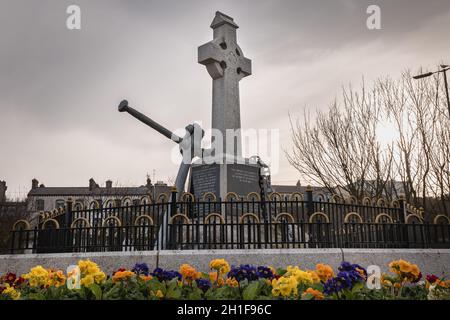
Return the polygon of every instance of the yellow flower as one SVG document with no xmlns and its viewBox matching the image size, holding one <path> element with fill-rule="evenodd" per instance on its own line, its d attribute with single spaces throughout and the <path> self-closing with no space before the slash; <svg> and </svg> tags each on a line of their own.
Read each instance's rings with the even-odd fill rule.
<svg viewBox="0 0 450 320">
<path fill-rule="evenodd" d="M 332 267 L 328 265 L 324 264 L 317 264 L 316 267 L 316 272 L 322 282 L 325 282 L 331 278 L 333 278 L 334 277 L 334 273 Z"/>
<path fill-rule="evenodd" d="M 230 266 L 228 262 L 224 259 L 215 259 L 211 261 L 209 265 L 211 269 L 212 269 L 216 270 L 220 272 L 220 274 L 225 274 L 229 272 L 230 270 Z"/>
<path fill-rule="evenodd" d="M 2 294 L 4 294 L 8 296 L 12 299 L 14 300 L 18 300 L 20 298 L 21 294 L 20 292 L 16 290 L 8 284 L 6 284 L 6 288 L 3 290 Z"/>
<path fill-rule="evenodd" d="M 112 282 L 115 283 L 119 281 L 126 280 L 128 280 L 134 276 L 135 276 L 135 273 L 127 270 L 123 271 L 119 271 L 115 272 L 113 276 L 112 277 Z"/>
<path fill-rule="evenodd" d="M 31 287 L 36 287 L 43 286 L 47 285 L 47 284 L 49 280 L 49 271 L 44 268 L 41 266 L 37 266 L 33 268 L 32 268 L 28 274 L 23 274 L 23 278 L 28 280 Z"/>
<path fill-rule="evenodd" d="M 80 284 L 86 287 L 88 287 L 95 282 L 94 276 L 92 275 L 88 275 L 84 277 L 80 280 Z"/>
<path fill-rule="evenodd" d="M 316 271 L 310 270 L 305 271 L 310 274 L 313 282 L 316 283 L 320 282 L 321 280 Z"/>
<path fill-rule="evenodd" d="M 195 268 L 188 264 L 183 264 L 182 266 L 181 264 L 179 271 L 183 278 L 189 282 L 194 280 L 198 279 L 201 275 Z"/>
<path fill-rule="evenodd" d="M 293 267 L 294 266 L 287 266 L 287 271 L 284 275 L 284 277 L 289 277 L 291 276 L 295 278 L 298 283 L 301 283 L 309 285 L 314 283 L 313 276 L 309 273 L 305 271 L 300 270 L 297 266 Z"/>
<path fill-rule="evenodd" d="M 102 283 L 106 280 L 106 276 L 104 272 L 102 272 L 98 265 L 96 263 L 89 260 L 81 260 L 77 262 L 80 269 L 81 275 L 81 282 L 79 282 L 83 285 L 91 284 L 94 282 L 98 284 Z M 83 278 L 88 277 L 88 279 L 83 280 L 85 279 Z"/>
<path fill-rule="evenodd" d="M 156 294 L 154 295 L 159 298 L 163 298 L 164 296 L 164 295 L 161 290 L 157 290 Z"/>
<path fill-rule="evenodd" d="M 52 270 L 48 270 L 48 278 L 47 285 L 49 286 L 53 286 L 57 287 L 65 285 L 66 281 L 66 277 L 65 276 L 61 270 L 54 271 Z"/>
<path fill-rule="evenodd" d="M 384 274 L 382 274 L 381 279 L 380 278 L 381 284 L 385 287 L 390 287 L 392 286 L 392 282 L 390 280 L 386 279 L 386 275 Z"/>
<path fill-rule="evenodd" d="M 209 278 L 212 283 L 216 283 L 217 281 L 217 286 L 219 287 L 223 285 L 224 283 L 224 279 L 222 277 L 218 277 L 218 272 L 214 271 L 209 273 Z"/>
<path fill-rule="evenodd" d="M 226 284 L 231 287 L 238 287 L 239 285 L 238 281 L 234 278 L 227 278 L 226 280 Z"/>
<path fill-rule="evenodd" d="M 106 276 L 104 272 L 100 271 L 93 274 L 95 282 L 98 284 L 99 284 L 103 283 L 106 279 Z"/>
<path fill-rule="evenodd" d="M 316 300 L 323 300 L 324 298 L 324 297 L 323 293 L 310 287 L 302 294 L 302 297 L 307 296 L 305 295 L 309 294 L 313 295 L 315 301 Z"/>
<path fill-rule="evenodd" d="M 277 297 L 278 296 L 288 297 L 293 295 L 297 295 L 298 291 L 297 287 L 298 283 L 295 277 L 293 276 L 284 276 L 277 279 L 273 279 L 272 282 L 272 295 Z"/>
</svg>

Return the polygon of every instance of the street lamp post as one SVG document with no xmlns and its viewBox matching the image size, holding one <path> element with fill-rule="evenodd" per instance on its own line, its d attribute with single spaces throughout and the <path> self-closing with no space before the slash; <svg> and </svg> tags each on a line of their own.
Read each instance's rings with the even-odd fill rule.
<svg viewBox="0 0 450 320">
<path fill-rule="evenodd" d="M 441 70 L 439 70 L 434 72 L 430 72 L 412 77 L 415 79 L 418 79 L 425 78 L 437 73 L 443 73 L 444 77 L 445 90 L 446 94 L 448 107 L 449 115 L 450 117 L 450 101 L 448 83 L 446 71 L 450 70 L 450 66 L 448 65 L 441 65 Z"/>
</svg>

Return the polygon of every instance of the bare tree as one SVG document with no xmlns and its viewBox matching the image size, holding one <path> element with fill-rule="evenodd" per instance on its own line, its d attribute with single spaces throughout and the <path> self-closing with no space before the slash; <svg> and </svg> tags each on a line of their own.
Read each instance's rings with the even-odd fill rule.
<svg viewBox="0 0 450 320">
<path fill-rule="evenodd" d="M 392 146 L 382 147 L 377 138 L 377 127 L 381 118 L 381 110 L 377 92 L 374 90 L 368 93 L 363 82 L 360 93 L 351 88 L 343 89 L 342 106 L 335 100 L 328 112 L 318 112 L 314 121 L 306 113 L 303 123 L 297 120 L 294 126 L 291 118 L 292 137 L 294 146 L 291 152 L 287 152 L 287 157 L 289 161 L 296 169 L 310 180 L 324 186 L 332 193 L 336 192 L 343 196 L 352 195 L 359 199 L 365 196 L 378 197 L 382 195 L 391 176 L 393 160 Z"/>
<path fill-rule="evenodd" d="M 398 197 L 399 193 L 405 193 L 408 201 L 416 206 L 435 214 L 449 213 L 450 207 L 450 120 L 448 114 L 443 84 L 438 75 L 418 81 L 413 80 L 411 71 L 405 71 L 399 80 L 394 80 L 388 77 L 375 81 L 371 92 L 367 92 L 364 81 L 360 90 L 356 91 L 351 88 L 343 89 L 343 94 L 340 104 L 336 100 L 327 112 L 317 112 L 315 119 L 306 114 L 303 122 L 291 120 L 293 147 L 291 152 L 287 152 L 287 159 L 299 172 L 312 181 L 327 188 L 331 192 L 338 190 L 341 194 L 348 194 L 360 199 L 364 196 L 377 197 L 382 195 L 389 198 Z M 382 125 L 382 121 L 392 122 L 396 132 L 396 139 L 390 144 L 382 148 L 376 129 Z"/>
</svg>

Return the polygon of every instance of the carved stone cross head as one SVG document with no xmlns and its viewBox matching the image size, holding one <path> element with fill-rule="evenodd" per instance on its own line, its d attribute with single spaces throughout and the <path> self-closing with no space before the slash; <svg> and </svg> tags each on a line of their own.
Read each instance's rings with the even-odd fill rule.
<svg viewBox="0 0 450 320">
<path fill-rule="evenodd" d="M 216 15 L 210 27 L 214 30 L 214 39 L 198 48 L 198 62 L 206 66 L 208 72 L 213 79 L 217 79 L 225 76 L 231 79 L 239 81 L 244 77 L 251 75 L 251 60 L 244 57 L 242 50 L 237 43 L 236 32 L 238 25 L 234 22 L 232 18 L 220 12 L 216 12 Z"/>
</svg>

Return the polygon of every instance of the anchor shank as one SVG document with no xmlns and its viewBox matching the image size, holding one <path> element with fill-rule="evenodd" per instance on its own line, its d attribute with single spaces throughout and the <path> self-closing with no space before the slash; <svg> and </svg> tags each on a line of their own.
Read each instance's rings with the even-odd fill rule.
<svg viewBox="0 0 450 320">
<path fill-rule="evenodd" d="M 128 113 L 135 118 L 157 131 L 166 137 L 177 143 L 180 143 L 183 139 L 172 132 L 166 128 L 156 122 L 128 105 L 128 104 L 125 99 L 120 105 L 119 107 L 119 111 L 122 112 L 126 112 Z"/>
</svg>

